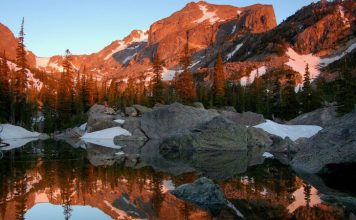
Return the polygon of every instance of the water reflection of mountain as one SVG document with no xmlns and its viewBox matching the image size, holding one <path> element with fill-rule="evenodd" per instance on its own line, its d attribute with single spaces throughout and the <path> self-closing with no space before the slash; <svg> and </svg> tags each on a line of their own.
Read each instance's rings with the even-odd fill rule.
<svg viewBox="0 0 356 220">
<path fill-rule="evenodd" d="M 193 174 L 184 174 L 177 177 L 154 171 L 150 168 L 134 169 L 124 167 L 118 164 L 93 166 L 92 162 L 98 149 L 94 148 L 88 151 L 81 148 L 74 148 L 63 142 L 48 140 L 43 142 L 37 142 L 26 145 L 26 147 L 6 152 L 4 157 L 0 162 L 0 220 L 24 219 L 25 213 L 37 204 L 52 204 L 62 207 L 64 216 L 70 217 L 75 210 L 77 206 L 90 206 L 99 209 L 111 218 L 116 219 L 120 217 L 124 219 L 135 218 L 164 219 L 211 219 L 210 215 L 206 212 L 175 198 L 168 191 L 176 186 L 193 181 L 197 177 Z M 315 189 L 307 185 L 290 171 L 289 168 L 273 161 L 267 161 L 267 163 L 249 168 L 247 172 L 242 175 L 219 182 L 227 198 L 249 219 L 308 219 L 304 216 L 312 217 L 320 213 L 327 219 L 342 219 L 343 210 L 322 204 L 320 200 L 315 202 L 319 198 Z M 224 210 L 216 219 L 232 219 L 235 217 L 228 211 Z M 103 149 L 108 155 L 112 153 L 112 149 Z M 294 204 L 293 211 L 288 207 Z"/>
</svg>

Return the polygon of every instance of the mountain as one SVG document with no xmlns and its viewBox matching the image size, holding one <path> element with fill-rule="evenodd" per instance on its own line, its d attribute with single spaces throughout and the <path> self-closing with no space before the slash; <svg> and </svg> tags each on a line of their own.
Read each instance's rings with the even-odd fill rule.
<svg viewBox="0 0 356 220">
<path fill-rule="evenodd" d="M 125 81 L 130 77 L 149 81 L 151 73 L 151 61 L 156 51 L 165 64 L 163 75 L 163 80 L 171 80 L 180 69 L 179 62 L 184 46 L 188 40 L 189 49 L 192 59 L 191 68 L 193 72 L 203 73 L 205 80 L 209 79 L 210 70 L 214 64 L 218 51 L 223 54 L 225 70 L 228 80 L 238 80 L 242 83 L 252 82 L 256 74 L 262 75 L 271 70 L 285 68 L 295 71 L 297 82 L 301 82 L 306 65 L 308 63 L 313 79 L 320 75 L 320 67 L 324 67 L 354 50 L 356 46 L 355 27 L 356 2 L 349 0 L 330 2 L 323 1 L 306 6 L 301 9 L 277 26 L 273 5 L 263 5 L 259 4 L 241 8 L 227 5 L 215 5 L 203 1 L 189 3 L 182 9 L 163 19 L 152 24 L 148 30 L 134 30 L 125 39 L 114 41 L 99 52 L 88 55 L 73 55 L 73 65 L 79 70 L 85 69 L 87 74 L 91 73 L 99 80 L 106 81 L 112 79 Z M 47 72 L 60 72 L 63 57 L 59 55 L 47 58 L 35 57 L 35 61 L 29 51 L 29 65 Z M 14 46 L 6 48 L 6 46 L 15 45 L 16 40 L 11 31 L 1 24 L 0 34 L 6 33 L 6 37 L 0 39 L 0 49 L 7 49 L 10 58 L 14 57 Z"/>
<path fill-rule="evenodd" d="M 0 24 L 0 53 L 2 57 L 5 52 L 7 58 L 12 61 L 16 60 L 16 50 L 18 42 L 18 40 L 14 35 L 10 29 L 1 23 Z M 32 52 L 27 50 L 27 61 L 29 65 L 30 66 L 34 66 L 36 62 L 36 57 Z"/>
</svg>

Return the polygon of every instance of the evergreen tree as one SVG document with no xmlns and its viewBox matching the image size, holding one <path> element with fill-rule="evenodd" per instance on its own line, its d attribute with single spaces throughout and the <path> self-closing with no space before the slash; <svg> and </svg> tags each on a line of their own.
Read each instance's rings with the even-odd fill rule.
<svg viewBox="0 0 356 220">
<path fill-rule="evenodd" d="M 1 96 L 0 103 L 0 122 L 8 122 L 10 119 L 11 105 L 11 101 L 12 97 L 10 85 L 10 71 L 8 66 L 5 52 L 4 51 L 3 59 L 0 60 L 0 98 Z"/>
<path fill-rule="evenodd" d="M 302 110 L 303 113 L 309 112 L 319 107 L 320 107 L 320 102 L 318 96 L 317 96 L 315 91 L 312 89 L 310 80 L 310 73 L 308 63 L 305 70 L 305 72 L 303 84 L 303 89 L 301 93 L 301 98 L 300 98 Z"/>
<path fill-rule="evenodd" d="M 225 78 L 222 56 L 221 57 L 221 52 L 219 52 L 217 58 L 217 59 L 214 70 L 213 81 L 213 86 L 214 102 L 216 105 L 221 106 L 225 105 Z"/>
<path fill-rule="evenodd" d="M 299 104 L 297 100 L 297 98 L 295 90 L 295 83 L 293 79 L 292 78 L 291 74 L 288 74 L 287 77 L 288 78 L 286 84 L 282 90 L 281 98 L 280 111 L 279 116 L 283 119 L 288 120 L 292 119 L 298 115 Z"/>
<path fill-rule="evenodd" d="M 162 73 L 163 69 L 162 66 L 162 62 L 159 57 L 157 52 L 156 54 L 153 61 L 153 72 L 154 74 L 151 80 L 152 90 L 152 99 L 153 105 L 156 103 L 163 103 L 163 92 L 164 86 L 163 88 Z"/>
<path fill-rule="evenodd" d="M 186 103 L 190 103 L 196 100 L 196 93 L 195 86 L 192 74 L 189 70 L 189 68 L 191 64 L 191 59 L 189 53 L 188 39 L 185 47 L 184 52 L 184 53 L 180 60 L 180 64 L 182 68 L 183 72 L 179 75 L 177 77 L 176 81 L 176 85 L 175 85 L 178 97 L 181 102 Z"/>
<path fill-rule="evenodd" d="M 336 81 L 337 89 L 336 101 L 337 103 L 337 111 L 339 115 L 342 115 L 350 112 L 355 108 L 356 100 L 356 77 L 352 75 L 352 71 L 350 70 L 346 64 L 346 60 L 345 59 L 345 63 L 342 68 L 338 78 Z"/>
<path fill-rule="evenodd" d="M 24 34 L 25 36 L 24 29 L 24 19 L 23 17 L 18 39 L 18 44 L 16 50 L 16 61 L 18 70 L 16 72 L 15 80 L 14 84 L 16 103 L 25 102 L 26 100 L 27 79 L 26 72 L 26 65 L 27 67 L 26 60 L 26 52 L 24 42 Z"/>
<path fill-rule="evenodd" d="M 58 98 L 57 97 L 58 103 L 58 112 L 60 120 L 60 127 L 65 127 L 69 125 L 70 125 L 72 115 L 74 114 L 74 92 L 72 75 L 73 73 L 71 61 L 71 54 L 69 50 L 67 48 L 64 58 L 62 66 L 63 66 L 63 73 L 62 73 L 59 85 Z"/>
</svg>

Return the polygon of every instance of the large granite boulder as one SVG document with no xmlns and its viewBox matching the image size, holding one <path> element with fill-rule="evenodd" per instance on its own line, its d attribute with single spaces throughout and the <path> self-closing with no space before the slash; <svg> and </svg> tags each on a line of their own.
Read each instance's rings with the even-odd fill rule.
<svg viewBox="0 0 356 220">
<path fill-rule="evenodd" d="M 87 132 L 92 132 L 109 128 L 117 126 L 117 123 L 114 122 L 115 118 L 115 115 L 109 114 L 105 112 L 112 112 L 111 110 L 104 106 L 95 104 L 95 105 L 91 107 L 87 113 L 88 118 L 87 125 L 86 130 L 87 128 Z"/>
<path fill-rule="evenodd" d="M 238 112 L 228 111 L 220 111 L 220 115 L 238 124 L 240 124 L 248 126 L 254 126 L 265 122 L 263 115 L 251 112 L 237 113 Z"/>
<path fill-rule="evenodd" d="M 218 214 L 221 209 L 227 205 L 227 201 L 224 196 L 224 194 L 218 185 L 217 185 L 211 180 L 205 177 L 202 177 L 192 183 L 188 184 L 183 184 L 170 192 L 178 198 L 192 203 L 208 211 L 213 214 Z"/>
<path fill-rule="evenodd" d="M 139 115 L 141 115 L 147 112 L 153 111 L 152 110 L 152 109 L 145 106 L 140 105 L 136 104 L 131 107 L 134 107 Z"/>
<path fill-rule="evenodd" d="M 191 166 L 202 172 L 210 178 L 219 180 L 228 178 L 239 173 L 245 172 L 248 166 L 263 163 L 264 158 L 262 156 L 265 151 L 273 144 L 267 133 L 260 129 L 250 127 L 249 129 L 242 125 L 236 124 L 221 116 L 217 116 L 210 121 L 203 124 L 188 132 L 164 139 L 160 145 L 160 152 L 163 157 L 169 160 L 182 162 Z"/>
<path fill-rule="evenodd" d="M 195 128 L 191 131 L 178 135 L 170 137 L 164 140 L 160 147 L 162 153 L 165 154 L 169 151 L 173 151 L 192 150 L 196 151 L 203 150 L 247 150 L 247 139 L 248 141 L 247 129 L 246 127 L 238 124 L 235 124 L 227 119 L 217 116 L 211 120 Z"/>
<path fill-rule="evenodd" d="M 138 115 L 137 110 L 133 107 L 125 107 L 124 111 L 126 116 L 136 117 Z"/>
<path fill-rule="evenodd" d="M 337 115 L 335 106 L 332 106 L 328 107 L 317 109 L 311 112 L 303 114 L 287 122 L 286 124 L 293 125 L 317 125 L 323 127 L 327 126 L 329 124 L 334 120 L 336 119 Z"/>
<path fill-rule="evenodd" d="M 322 168 L 328 164 L 333 164 L 352 163 L 356 162 L 356 110 L 336 120 L 335 120 L 328 126 L 312 137 L 302 142 L 302 145 L 292 161 L 292 166 L 297 170 L 302 172 L 313 173 L 319 172 Z"/>
<path fill-rule="evenodd" d="M 219 114 L 205 110 L 183 105 L 179 103 L 173 103 L 173 104 L 165 106 L 156 107 L 150 112 L 144 114 L 141 119 L 141 128 L 148 137 L 152 139 L 160 139 L 171 136 L 186 132 L 187 130 L 192 129 L 202 123 L 209 121 L 213 118 Z"/>
</svg>

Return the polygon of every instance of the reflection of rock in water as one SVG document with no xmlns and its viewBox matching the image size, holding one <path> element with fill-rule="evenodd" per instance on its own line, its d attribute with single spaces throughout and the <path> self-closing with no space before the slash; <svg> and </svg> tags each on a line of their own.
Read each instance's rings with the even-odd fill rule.
<svg viewBox="0 0 356 220">
<path fill-rule="evenodd" d="M 179 175 L 185 173 L 194 172 L 195 170 L 194 168 L 190 166 L 178 161 L 178 162 L 165 159 L 160 153 L 159 151 L 159 147 L 160 141 L 158 140 L 150 140 L 142 147 L 141 152 L 141 156 L 140 158 L 142 162 L 141 166 L 150 166 L 156 170 L 156 171 L 163 172 L 168 172 L 174 175 Z"/>
<path fill-rule="evenodd" d="M 106 165 L 110 166 L 112 165 L 120 159 L 121 157 L 116 155 L 116 154 L 119 150 L 111 148 L 103 147 L 98 145 L 92 144 L 87 143 L 86 146 L 87 146 L 86 151 L 87 149 L 87 157 L 90 163 L 95 166 L 101 166 Z"/>
</svg>

